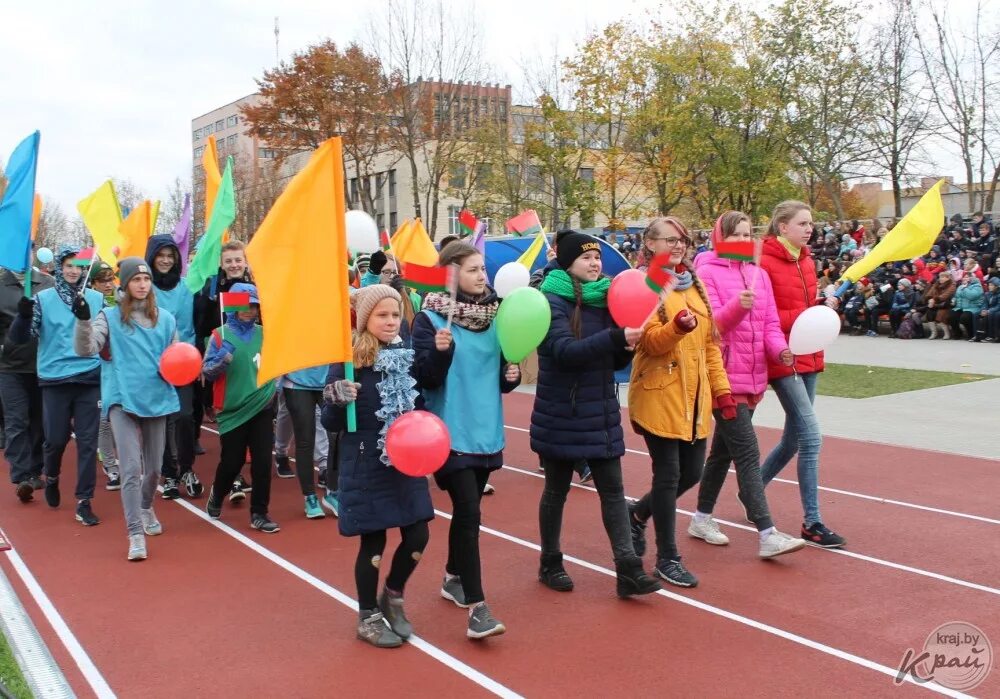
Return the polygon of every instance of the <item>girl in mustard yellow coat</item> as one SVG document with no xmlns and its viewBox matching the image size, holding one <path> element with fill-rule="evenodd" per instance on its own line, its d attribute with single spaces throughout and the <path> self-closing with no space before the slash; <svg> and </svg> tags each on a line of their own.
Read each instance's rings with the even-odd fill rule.
<svg viewBox="0 0 1000 699">
<path fill-rule="evenodd" d="M 710 306 L 705 290 L 692 269 L 683 264 L 692 240 L 687 230 L 676 218 L 656 218 L 644 231 L 642 255 L 646 264 L 658 254 L 669 253 L 669 262 L 666 266 L 676 283 L 644 330 L 635 352 L 629 392 L 629 411 L 633 428 L 645 439 L 652 461 L 652 490 L 630 508 L 634 546 L 638 555 L 645 553 L 645 522 L 652 516 L 656 533 L 657 559 L 655 574 L 673 585 L 694 588 L 698 580 L 682 565 L 675 538 L 677 497 L 699 483 L 704 463 L 713 407 L 735 415 L 736 407 L 715 336 Z"/>
</svg>

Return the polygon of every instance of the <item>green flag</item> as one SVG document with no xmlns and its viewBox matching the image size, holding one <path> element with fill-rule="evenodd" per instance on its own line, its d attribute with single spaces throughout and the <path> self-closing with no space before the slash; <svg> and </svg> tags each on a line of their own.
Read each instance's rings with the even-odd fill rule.
<svg viewBox="0 0 1000 699">
<path fill-rule="evenodd" d="M 236 208 L 232 172 L 233 158 L 229 156 L 220 186 L 215 200 L 207 230 L 199 242 L 195 256 L 188 269 L 185 284 L 194 295 L 200 292 L 206 281 L 219 271 L 223 232 L 231 226 L 235 219 Z"/>
</svg>

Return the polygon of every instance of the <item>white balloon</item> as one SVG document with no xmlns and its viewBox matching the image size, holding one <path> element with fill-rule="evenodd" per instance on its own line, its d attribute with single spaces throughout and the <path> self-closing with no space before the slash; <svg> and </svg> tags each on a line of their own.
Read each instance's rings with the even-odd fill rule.
<svg viewBox="0 0 1000 699">
<path fill-rule="evenodd" d="M 819 352 L 830 346 L 840 333 L 841 327 L 841 320 L 837 313 L 826 305 L 820 305 L 809 308 L 797 317 L 791 329 L 789 340 L 789 348 L 794 355 L 805 355 Z"/>
<path fill-rule="evenodd" d="M 359 210 L 349 210 L 345 216 L 346 235 L 348 247 L 353 254 L 373 252 L 379 248 L 379 231 L 375 220 L 366 212 Z"/>
<path fill-rule="evenodd" d="M 505 264 L 498 269 L 494 279 L 494 289 L 499 297 L 503 298 L 510 294 L 515 289 L 528 286 L 530 279 L 530 272 L 526 267 L 518 262 L 514 261 Z"/>
</svg>

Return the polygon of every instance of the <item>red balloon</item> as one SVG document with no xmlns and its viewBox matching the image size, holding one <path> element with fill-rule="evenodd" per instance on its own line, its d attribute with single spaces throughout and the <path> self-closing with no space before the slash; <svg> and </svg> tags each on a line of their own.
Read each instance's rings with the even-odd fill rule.
<svg viewBox="0 0 1000 699">
<path fill-rule="evenodd" d="M 630 269 L 619 274 L 612 280 L 608 294 L 608 308 L 615 322 L 621 327 L 640 328 L 659 303 L 659 295 L 646 284 L 646 274 L 640 270 Z"/>
<path fill-rule="evenodd" d="M 201 357 L 197 349 L 192 345 L 181 342 L 175 342 L 166 349 L 160 358 L 160 374 L 170 384 L 176 386 L 184 386 L 196 380 L 201 373 L 202 363 Z"/>
<path fill-rule="evenodd" d="M 443 421 L 435 415 L 427 411 L 415 410 L 401 416 L 393 422 L 386 434 L 386 452 L 392 465 L 401 473 L 411 476 L 425 476 L 433 473 L 442 467 L 448 458 L 451 445 L 449 432 Z"/>
</svg>

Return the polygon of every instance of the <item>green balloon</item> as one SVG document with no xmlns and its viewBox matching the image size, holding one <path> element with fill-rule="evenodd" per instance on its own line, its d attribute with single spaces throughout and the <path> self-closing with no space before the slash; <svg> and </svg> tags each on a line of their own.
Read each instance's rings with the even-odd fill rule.
<svg viewBox="0 0 1000 699">
<path fill-rule="evenodd" d="M 518 363 L 524 360 L 545 338 L 551 323 L 551 310 L 548 301 L 539 290 L 529 287 L 522 287 L 514 290 L 501 302 L 495 321 L 500 345 L 505 358 L 512 363 Z"/>
</svg>

